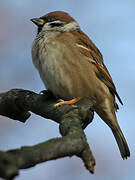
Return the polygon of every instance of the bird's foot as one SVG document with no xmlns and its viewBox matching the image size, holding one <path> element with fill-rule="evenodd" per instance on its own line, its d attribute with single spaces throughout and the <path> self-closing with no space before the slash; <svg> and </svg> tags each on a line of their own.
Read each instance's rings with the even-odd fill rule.
<svg viewBox="0 0 135 180">
<path fill-rule="evenodd" d="M 73 105 L 81 99 L 78 97 L 71 100 L 67 101 L 65 101 L 61 99 L 60 98 L 59 102 L 54 105 L 55 109 L 56 108 L 63 105 L 72 105 L 70 106 L 75 107 L 75 105 Z"/>
</svg>

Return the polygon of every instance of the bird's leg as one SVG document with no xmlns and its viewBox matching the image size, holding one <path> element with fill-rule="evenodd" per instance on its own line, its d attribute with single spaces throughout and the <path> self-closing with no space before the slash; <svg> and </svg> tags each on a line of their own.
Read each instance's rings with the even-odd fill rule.
<svg viewBox="0 0 135 180">
<path fill-rule="evenodd" d="M 75 106 L 73 105 L 81 99 L 78 97 L 73 99 L 72 99 L 68 101 L 65 101 L 61 99 L 60 98 L 59 102 L 54 105 L 54 107 L 57 107 L 63 105 L 68 105 Z"/>
</svg>

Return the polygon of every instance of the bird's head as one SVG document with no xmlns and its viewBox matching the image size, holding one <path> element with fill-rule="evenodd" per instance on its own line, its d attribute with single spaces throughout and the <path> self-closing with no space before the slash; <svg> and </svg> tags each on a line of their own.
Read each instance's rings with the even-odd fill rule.
<svg viewBox="0 0 135 180">
<path fill-rule="evenodd" d="M 80 29 L 78 24 L 68 13 L 61 11 L 53 11 L 55 12 L 51 12 L 39 18 L 35 18 L 31 19 L 32 22 L 38 26 L 38 33 L 40 33 L 42 31 L 54 31 L 65 32 L 76 31 Z"/>
</svg>

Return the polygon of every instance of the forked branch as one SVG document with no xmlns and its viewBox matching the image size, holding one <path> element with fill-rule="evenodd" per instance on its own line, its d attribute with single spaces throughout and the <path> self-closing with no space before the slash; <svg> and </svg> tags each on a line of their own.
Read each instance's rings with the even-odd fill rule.
<svg viewBox="0 0 135 180">
<path fill-rule="evenodd" d="M 42 94 L 37 94 L 31 91 L 19 89 L 13 89 L 9 91 L 0 94 L 0 115 L 8 117 L 11 119 L 20 121 L 24 123 L 31 116 L 30 111 L 41 116 L 45 118 L 50 119 L 58 123 L 60 128 L 60 132 L 62 136 L 61 138 L 55 138 L 39 144 L 32 146 L 23 147 L 19 149 L 10 150 L 5 152 L 0 151 L 0 177 L 3 177 L 5 179 L 12 179 L 19 174 L 19 170 L 32 167 L 39 163 L 64 157 L 76 155 L 82 159 L 86 168 L 92 173 L 94 173 L 95 160 L 93 156 L 89 146 L 83 129 L 92 121 L 93 117 L 93 110 L 86 108 L 81 108 L 73 107 L 66 105 L 56 108 L 54 108 L 54 103 L 55 105 L 58 99 L 54 98 L 50 92 L 46 91 Z"/>
</svg>

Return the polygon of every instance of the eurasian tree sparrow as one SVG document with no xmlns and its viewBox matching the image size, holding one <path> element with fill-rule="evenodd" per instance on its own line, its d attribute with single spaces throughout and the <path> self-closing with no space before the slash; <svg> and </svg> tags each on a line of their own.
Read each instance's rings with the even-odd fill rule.
<svg viewBox="0 0 135 180">
<path fill-rule="evenodd" d="M 82 32 L 77 22 L 68 14 L 64 12 L 60 11 L 56 11 L 47 14 L 39 18 L 33 18 L 32 21 L 34 23 L 38 26 L 38 30 L 36 38 L 33 42 L 32 49 L 32 57 L 34 65 L 38 69 L 40 76 L 44 83 L 47 89 L 53 93 L 53 95 L 64 100 L 55 105 L 57 106 L 65 104 L 73 104 L 84 99 L 88 100 L 87 101 L 91 100 L 95 101 L 94 110 L 104 121 L 111 129 L 117 142 L 122 158 L 124 159 L 131 155 L 125 138 L 123 134 L 117 121 L 115 111 L 119 108 L 115 101 L 115 96 L 117 97 L 121 104 L 123 104 L 116 90 L 115 86 L 109 73 L 103 61 L 102 55 L 95 45 L 88 37 L 84 32 Z"/>
</svg>

